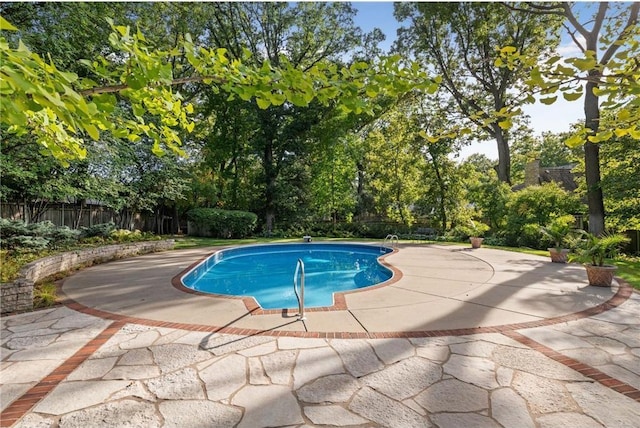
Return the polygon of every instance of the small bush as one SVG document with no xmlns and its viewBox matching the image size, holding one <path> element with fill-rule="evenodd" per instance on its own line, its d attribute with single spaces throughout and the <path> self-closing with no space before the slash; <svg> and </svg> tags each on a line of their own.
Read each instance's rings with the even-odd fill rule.
<svg viewBox="0 0 640 428">
<path fill-rule="evenodd" d="M 116 230 L 116 226 L 112 221 L 107 223 L 97 224 L 89 227 L 85 227 L 81 228 L 82 236 L 83 238 L 87 238 L 100 237 L 105 238 L 109 237 L 114 230 Z"/>
<path fill-rule="evenodd" d="M 21 252 L 34 252 L 43 250 L 47 248 L 50 241 L 42 237 L 31 236 L 25 235 L 19 235 L 17 236 L 13 236 L 2 240 L 2 247 L 12 251 Z"/>
<path fill-rule="evenodd" d="M 130 231 L 126 229 L 118 229 L 114 230 L 110 233 L 110 237 L 114 239 L 117 242 L 127 242 L 138 241 L 142 235 L 139 230 Z"/>
<path fill-rule="evenodd" d="M 4 240 L 4 239 L 9 238 L 15 236 L 27 236 L 32 235 L 32 231 L 30 231 L 26 224 L 21 220 L 12 220 L 0 218 L 0 238 Z"/>
<path fill-rule="evenodd" d="M 53 249 L 57 249 L 71 245 L 77 242 L 81 234 L 80 230 L 74 230 L 65 226 L 63 227 L 58 227 L 54 229 L 49 233 L 48 237 L 50 241 L 49 242 L 48 246 Z"/>
<path fill-rule="evenodd" d="M 187 217 L 198 229 L 196 233 L 221 238 L 243 238 L 248 236 L 255 230 L 257 223 L 257 215 L 251 212 L 203 208 L 197 208 L 191 210 L 187 213 Z"/>
</svg>

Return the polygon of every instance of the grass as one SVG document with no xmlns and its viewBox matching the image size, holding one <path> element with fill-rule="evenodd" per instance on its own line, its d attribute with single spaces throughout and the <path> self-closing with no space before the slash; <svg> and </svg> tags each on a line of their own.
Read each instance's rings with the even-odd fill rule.
<svg viewBox="0 0 640 428">
<path fill-rule="evenodd" d="M 640 290 L 640 257 L 623 256 L 616 259 L 614 263 L 618 268 L 617 275 L 632 285 L 635 289 Z"/>
<path fill-rule="evenodd" d="M 184 236 L 184 237 L 175 237 L 175 249 L 197 248 L 201 247 L 220 246 L 255 244 L 275 242 L 290 242 L 295 240 L 293 239 L 260 238 L 234 239 L 224 239 L 200 237 Z"/>
<path fill-rule="evenodd" d="M 33 297 L 33 305 L 34 309 L 38 309 L 50 307 L 56 304 L 57 296 L 57 288 L 54 282 L 49 280 L 37 284 L 34 286 Z"/>
<path fill-rule="evenodd" d="M 175 241 L 175 249 L 198 248 L 202 247 L 225 246 L 237 245 L 256 244 L 279 243 L 298 243 L 302 242 L 301 237 L 291 238 L 258 238 L 236 239 L 223 239 L 186 236 L 174 237 Z M 333 238 L 313 237 L 313 242 L 336 241 L 344 241 L 381 242 L 381 239 L 355 238 Z"/>
</svg>

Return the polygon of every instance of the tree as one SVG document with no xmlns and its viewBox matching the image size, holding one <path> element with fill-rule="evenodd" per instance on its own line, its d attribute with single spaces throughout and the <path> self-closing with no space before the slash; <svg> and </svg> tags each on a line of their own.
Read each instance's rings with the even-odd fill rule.
<svg viewBox="0 0 640 428">
<path fill-rule="evenodd" d="M 394 221 L 411 226 L 415 221 L 415 216 L 412 208 L 422 194 L 422 186 L 421 175 L 425 168 L 425 161 L 420 152 L 415 146 L 415 141 L 419 140 L 418 129 L 411 124 L 411 106 L 403 105 L 387 114 L 376 122 L 366 137 L 367 155 L 367 163 L 375 167 L 366 171 L 371 175 L 370 184 L 373 189 L 375 205 L 379 213 Z"/>
<path fill-rule="evenodd" d="M 622 232 L 629 230 L 640 230 L 640 194 L 638 185 L 640 174 L 640 152 L 637 148 L 637 142 L 628 136 L 623 137 L 614 137 L 601 147 L 601 157 L 602 185 L 604 197 L 604 204 L 607 211 L 607 229 Z"/>
<path fill-rule="evenodd" d="M 335 225 L 339 219 L 349 219 L 353 216 L 356 204 L 356 197 L 355 180 L 357 167 L 355 159 L 352 155 L 352 146 L 359 143 L 357 136 L 352 134 L 344 135 L 335 134 L 331 132 L 332 124 L 339 128 L 338 120 L 328 121 L 329 127 L 321 127 L 326 132 L 319 136 L 319 144 L 310 157 L 310 168 L 311 184 L 310 189 L 312 193 L 311 204 L 314 214 L 321 219 L 330 218 Z"/>
<path fill-rule="evenodd" d="M 455 223 L 455 219 L 450 215 L 460 203 L 460 197 L 462 190 L 462 184 L 455 161 L 451 157 L 458 152 L 464 141 L 459 138 L 445 137 L 434 142 L 430 142 L 424 138 L 427 132 L 440 132 L 437 130 L 446 130 L 450 125 L 450 112 L 453 107 L 451 100 L 444 100 L 438 96 L 427 99 L 423 97 L 415 102 L 415 110 L 412 117 L 412 126 L 420 130 L 415 143 L 417 149 L 422 155 L 426 162 L 422 180 L 423 192 L 421 200 L 424 210 L 430 213 L 435 212 L 439 225 L 440 230 L 447 231 L 450 223 Z"/>
<path fill-rule="evenodd" d="M 52 158 L 38 155 L 38 147 L 24 138 L 9 136 L 3 140 L 0 164 L 2 171 L 2 181 L 0 185 L 0 200 L 4 203 L 21 203 L 25 208 L 24 221 L 38 222 L 51 204 L 65 201 L 77 195 L 83 191 L 83 187 L 73 183 L 73 177 Z"/>
<path fill-rule="evenodd" d="M 195 39 L 184 32 L 184 25 L 177 25 L 172 44 L 163 42 L 162 49 L 153 43 L 167 39 L 153 33 L 147 38 L 139 29 L 132 31 L 130 27 L 111 23 L 110 48 L 102 55 L 81 62 L 91 79 L 58 68 L 53 61 L 47 60 L 18 40 L 15 48 L 3 38 L 0 42 L 2 64 L 0 90 L 4 100 L 10 97 L 12 102 L 0 102 L 0 119 L 9 133 L 31 136 L 47 152 L 64 164 L 86 156 L 87 138 L 99 141 L 106 135 L 135 142 L 141 139 L 152 141 L 152 152 L 161 155 L 169 149 L 183 155 L 182 140 L 196 127 L 193 114 L 201 99 L 195 95 L 202 87 L 225 95 L 225 100 L 240 99 L 253 105 L 261 131 L 253 140 L 264 167 L 265 199 L 264 210 L 269 230 L 275 217 L 275 190 L 284 154 L 295 151 L 302 156 L 306 142 L 304 134 L 328 112 L 337 109 L 345 113 L 373 113 L 376 107 L 373 97 L 392 97 L 416 89 L 435 91 L 436 84 L 416 67 L 401 67 L 399 56 L 380 59 L 374 63 L 354 62 L 347 67 L 340 65 L 341 57 L 354 45 L 355 33 L 341 31 L 352 25 L 344 11 L 351 10 L 347 4 L 301 4 L 294 6 L 283 4 L 209 4 L 208 8 L 218 11 L 216 27 L 207 29 L 209 36 L 227 37 L 224 26 L 239 24 L 239 20 L 229 19 L 225 12 L 245 20 L 248 37 L 242 36 L 233 47 L 211 47 L 201 32 Z M 0 25 L 1 30 L 12 31 L 16 28 L 2 18 Z M 270 34 L 284 36 L 260 40 L 261 29 Z"/>
<path fill-rule="evenodd" d="M 509 129 L 511 125 L 511 118 L 527 98 L 516 93 L 526 75 L 524 67 L 501 68 L 493 64 L 500 54 L 495 48 L 508 45 L 516 47 L 531 56 L 545 58 L 558 41 L 557 32 L 559 21 L 556 17 L 524 15 L 512 12 L 498 4 L 465 2 L 457 3 L 411 3 L 395 3 L 395 16 L 399 21 L 410 20 L 411 25 L 400 30 L 398 48 L 409 52 L 424 62 L 426 67 L 433 67 L 442 78 L 442 87 L 455 101 L 458 111 L 480 131 L 496 141 L 498 152 L 498 178 L 510 184 L 510 170 Z"/>
<path fill-rule="evenodd" d="M 597 236 L 605 231 L 605 212 L 600 170 L 600 148 L 598 143 L 605 142 L 614 136 L 621 137 L 628 136 L 640 140 L 640 69 L 637 62 L 640 52 L 638 17 L 640 3 L 619 3 L 611 6 L 607 1 L 594 4 L 588 17 L 579 16 L 575 4 L 565 2 L 550 4 L 529 3 L 518 7 L 507 6 L 513 10 L 521 11 L 528 15 L 548 16 L 555 15 L 566 19 L 565 28 L 584 56 L 580 58 L 570 58 L 563 61 L 557 56 L 544 63 L 531 56 L 520 52 L 516 49 L 504 52 L 507 67 L 527 65 L 531 69 L 529 84 L 533 91 L 539 91 L 546 96 L 541 102 L 551 105 L 556 99 L 559 90 L 568 101 L 584 98 L 585 123 L 583 127 L 565 142 L 571 146 L 584 145 L 585 171 L 589 212 L 589 231 Z M 601 108 L 617 110 L 617 116 L 604 128 L 600 122 Z"/>
</svg>

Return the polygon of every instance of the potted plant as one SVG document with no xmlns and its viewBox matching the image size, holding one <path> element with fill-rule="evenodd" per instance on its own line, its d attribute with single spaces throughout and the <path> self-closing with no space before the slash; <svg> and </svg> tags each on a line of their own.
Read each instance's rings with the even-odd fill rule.
<svg viewBox="0 0 640 428">
<path fill-rule="evenodd" d="M 481 222 L 475 222 L 472 220 L 470 220 L 469 239 L 471 243 L 472 248 L 480 248 L 484 239 L 483 236 L 485 232 L 489 230 L 489 226 Z"/>
<path fill-rule="evenodd" d="M 573 225 L 575 222 L 575 218 L 571 215 L 566 215 L 552 219 L 550 223 L 545 226 L 540 228 L 540 232 L 554 243 L 554 247 L 548 248 L 552 262 L 557 263 L 566 263 L 570 249 L 562 247 L 563 243 L 566 243 L 568 237 L 573 230 Z"/>
<path fill-rule="evenodd" d="M 605 287 L 610 287 L 617 267 L 613 265 L 609 265 L 605 264 L 605 259 L 610 258 L 614 258 L 618 253 L 621 246 L 630 240 L 622 234 L 605 234 L 601 236 L 597 236 L 590 233 L 584 232 L 584 236 L 577 248 L 577 253 L 580 260 L 583 261 L 587 273 L 589 285 Z"/>
</svg>

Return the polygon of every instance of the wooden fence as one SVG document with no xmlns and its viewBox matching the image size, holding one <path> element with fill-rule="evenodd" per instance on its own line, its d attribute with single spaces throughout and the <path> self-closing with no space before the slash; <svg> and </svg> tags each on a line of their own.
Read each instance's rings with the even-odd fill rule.
<svg viewBox="0 0 640 428">
<path fill-rule="evenodd" d="M 58 203 L 41 206 L 32 204 L 4 203 L 0 206 L 0 213 L 2 218 L 23 220 L 27 223 L 49 221 L 58 226 L 66 226 L 75 229 L 111 222 L 115 223 L 119 228 L 146 230 L 147 220 L 139 213 L 120 213 L 101 205 L 87 204 L 74 204 Z"/>
</svg>

